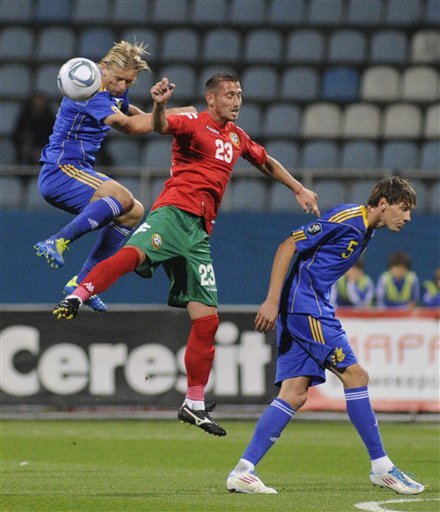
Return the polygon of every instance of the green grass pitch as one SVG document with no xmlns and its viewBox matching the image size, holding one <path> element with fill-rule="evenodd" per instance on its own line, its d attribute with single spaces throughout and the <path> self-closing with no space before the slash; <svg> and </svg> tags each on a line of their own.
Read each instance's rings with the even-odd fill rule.
<svg viewBox="0 0 440 512">
<path fill-rule="evenodd" d="M 266 484 L 277 488 L 279 495 L 245 495 L 228 493 L 225 488 L 225 479 L 243 451 L 253 431 L 255 421 L 232 421 L 220 422 L 228 431 L 226 438 L 215 438 L 194 427 L 181 424 L 177 421 L 63 421 L 3 420 L 1 427 L 1 512 L 115 512 L 172 512 L 294 511 L 301 512 L 314 511 L 333 512 L 356 511 L 355 503 L 412 498 L 398 495 L 389 490 L 373 487 L 369 482 L 369 460 L 357 435 L 349 422 L 292 421 L 280 439 L 258 467 L 258 474 Z M 383 440 L 389 454 L 402 470 L 412 472 L 416 478 L 430 487 L 416 501 L 388 504 L 386 510 L 436 512 L 440 509 L 439 492 L 439 428 L 435 423 L 382 423 L 381 428 Z"/>
</svg>

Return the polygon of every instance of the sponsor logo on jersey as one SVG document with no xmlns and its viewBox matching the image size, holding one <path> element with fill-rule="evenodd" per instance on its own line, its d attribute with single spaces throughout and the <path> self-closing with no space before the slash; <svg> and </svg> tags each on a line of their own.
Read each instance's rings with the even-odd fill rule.
<svg viewBox="0 0 440 512">
<path fill-rule="evenodd" d="M 162 236 L 156 233 L 152 235 L 151 239 L 153 247 L 157 250 L 158 249 L 162 246 Z"/>
<path fill-rule="evenodd" d="M 236 148 L 240 147 L 240 139 L 238 135 L 234 132 L 230 132 L 229 136 L 231 141 Z"/>
<path fill-rule="evenodd" d="M 321 232 L 322 230 L 321 226 L 319 223 L 315 223 L 311 225 L 310 225 L 308 229 L 307 228 L 307 233 L 313 236 L 314 236 Z"/>
<path fill-rule="evenodd" d="M 206 125 L 206 129 L 217 135 L 221 133 L 216 129 L 211 127 L 212 126 Z"/>
</svg>

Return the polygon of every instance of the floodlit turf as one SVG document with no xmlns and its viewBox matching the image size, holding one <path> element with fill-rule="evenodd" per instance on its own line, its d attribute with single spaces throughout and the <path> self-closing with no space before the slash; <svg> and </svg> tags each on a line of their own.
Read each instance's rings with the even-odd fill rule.
<svg viewBox="0 0 440 512">
<path fill-rule="evenodd" d="M 277 444 L 259 466 L 259 475 L 266 484 L 278 489 L 279 495 L 241 495 L 228 493 L 225 488 L 225 480 L 229 471 L 235 464 L 251 436 L 255 422 L 220 422 L 229 431 L 226 438 L 214 438 L 193 427 L 175 421 L 3 421 L 1 430 L 2 454 L 2 491 L 1 512 L 62 512 L 67 511 L 84 512 L 137 512 L 170 511 L 174 512 L 293 511 L 301 512 L 314 511 L 334 512 L 355 511 L 354 503 L 405 498 L 391 491 L 373 487 L 368 481 L 369 463 L 360 441 L 349 423 L 292 421 Z M 389 424 L 381 424 L 382 436 L 391 457 L 403 470 L 413 472 L 420 481 L 431 486 L 420 497 L 423 501 L 389 504 L 387 510 L 435 512 L 439 510 L 439 433 L 436 424 Z"/>
</svg>

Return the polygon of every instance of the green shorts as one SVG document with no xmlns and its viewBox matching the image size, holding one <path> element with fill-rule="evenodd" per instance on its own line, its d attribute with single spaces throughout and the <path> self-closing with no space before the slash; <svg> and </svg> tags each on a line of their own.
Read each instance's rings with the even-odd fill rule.
<svg viewBox="0 0 440 512">
<path fill-rule="evenodd" d="M 189 301 L 194 301 L 207 305 L 217 307 L 218 303 L 217 290 L 211 254 L 209 237 L 204 227 L 204 219 L 195 215 L 172 206 L 165 206 L 150 212 L 145 220 L 127 241 L 125 245 L 139 247 L 147 256 L 147 260 L 136 268 L 136 272 L 143 277 L 151 278 L 157 266 L 162 265 L 170 281 L 168 304 L 175 307 L 186 307 Z"/>
</svg>

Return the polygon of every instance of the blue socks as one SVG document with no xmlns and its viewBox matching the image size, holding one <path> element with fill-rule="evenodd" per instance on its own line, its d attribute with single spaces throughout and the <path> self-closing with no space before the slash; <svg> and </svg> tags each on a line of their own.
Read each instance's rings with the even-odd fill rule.
<svg viewBox="0 0 440 512">
<path fill-rule="evenodd" d="M 242 459 L 245 459 L 255 465 L 262 459 L 265 454 L 279 437 L 295 413 L 295 411 L 286 401 L 276 397 L 262 415 L 256 425 L 254 434 L 246 450 L 242 456 Z"/>
<path fill-rule="evenodd" d="M 102 229 L 79 274 L 78 275 L 78 283 L 80 283 L 97 263 L 113 255 L 119 248 L 127 237 L 133 230 L 132 228 L 126 226 L 118 225 L 112 222 L 109 225 Z"/>
<path fill-rule="evenodd" d="M 120 202 L 112 197 L 106 197 L 91 203 L 67 225 L 56 234 L 51 237 L 53 239 L 64 238 L 62 239 L 72 241 L 91 231 L 95 230 L 106 225 L 113 219 L 123 214 L 124 210 Z"/>
<path fill-rule="evenodd" d="M 371 405 L 368 393 L 368 388 L 366 387 L 353 388 L 344 390 L 345 394 L 348 415 L 352 423 L 358 432 L 364 443 L 368 451 L 371 460 L 377 459 L 386 456 L 382 443 L 376 417 Z"/>
</svg>

